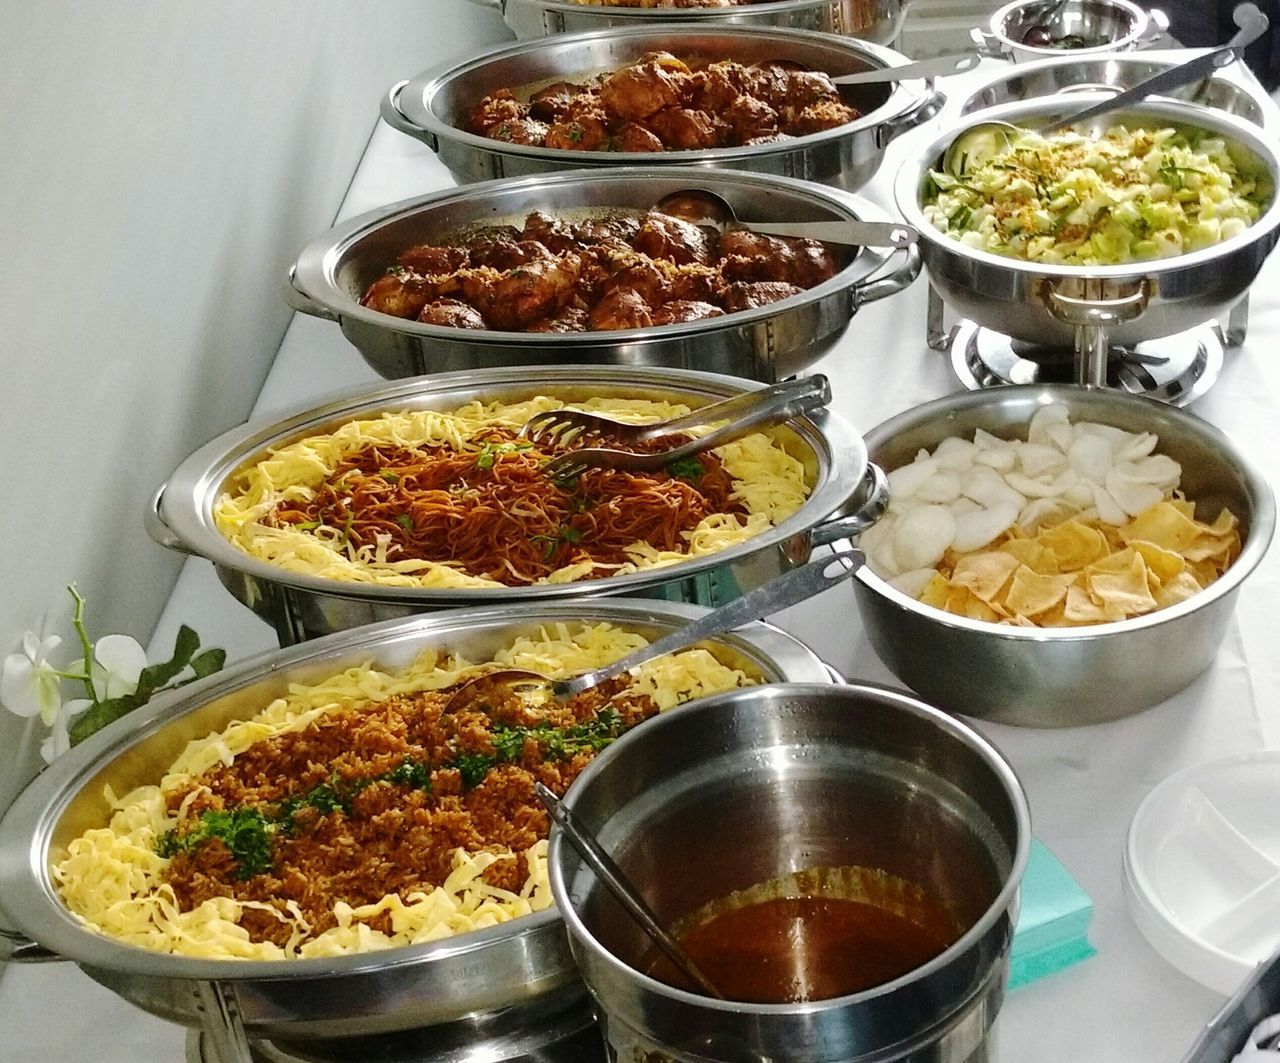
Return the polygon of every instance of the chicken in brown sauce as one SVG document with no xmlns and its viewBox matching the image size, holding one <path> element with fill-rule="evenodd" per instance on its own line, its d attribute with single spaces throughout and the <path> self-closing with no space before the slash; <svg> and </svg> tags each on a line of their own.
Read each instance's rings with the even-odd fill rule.
<svg viewBox="0 0 1280 1063">
<path fill-rule="evenodd" d="M 554 333 L 631 329 L 698 321 L 763 306 L 820 284 L 837 273 L 842 265 L 825 245 L 815 240 L 766 236 L 740 228 L 721 234 L 666 213 L 653 210 L 641 214 L 620 212 L 572 222 L 535 210 L 520 229 L 497 225 L 451 241 L 410 247 L 365 291 L 361 304 L 376 311 L 444 327 Z"/>
<path fill-rule="evenodd" d="M 509 87 L 485 96 L 474 108 L 465 128 L 490 139 L 562 150 L 648 152 L 743 146 L 806 135 L 853 122 L 860 113 L 843 101 L 827 74 L 778 61 L 746 65 L 734 61 L 686 62 L 666 52 L 654 52 L 584 85 L 558 82 L 538 90 L 523 103 Z"/>
</svg>

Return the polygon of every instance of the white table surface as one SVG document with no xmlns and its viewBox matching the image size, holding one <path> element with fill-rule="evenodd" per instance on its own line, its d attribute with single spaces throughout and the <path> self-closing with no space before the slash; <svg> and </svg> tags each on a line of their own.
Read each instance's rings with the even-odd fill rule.
<svg viewBox="0 0 1280 1063">
<path fill-rule="evenodd" d="M 1166 963 L 1142 937 L 1128 914 L 1121 886 L 1121 852 L 1128 824 L 1141 799 L 1157 782 L 1186 765 L 1241 751 L 1280 747 L 1280 662 L 1274 649 L 1280 584 L 1280 552 L 1274 550 L 1243 586 L 1233 624 L 1212 668 L 1175 698 L 1126 720 L 1083 728 L 1041 731 L 978 723 L 1019 773 L 1030 798 L 1034 829 L 1094 899 L 1095 915 L 1089 935 L 1098 955 L 1008 996 L 997 1022 L 995 1041 L 1001 1063 L 1176 1063 L 1224 1000 Z M 182 1060 L 184 1031 L 125 1004 L 68 964 L 10 968 L 0 982 L 0 1059 L 13 1063 L 90 1059 L 97 1063 Z M 814 367 L 832 378 L 835 408 L 862 431 L 911 406 L 958 389 L 946 356 L 929 350 L 924 341 L 926 287 L 923 278 L 902 294 L 862 308 L 838 346 Z M 1225 430 L 1268 469 L 1280 454 L 1280 256 L 1272 256 L 1254 286 L 1248 338 L 1242 348 L 1228 352 L 1222 376 L 1194 411 Z M 376 384 L 379 379 L 332 324 L 298 315 L 289 329 L 254 413 L 267 416 L 337 389 Z M 196 626 L 205 645 L 222 645 L 233 660 L 276 647 L 273 631 L 227 595 L 205 561 L 188 561 L 153 640 L 157 651 L 168 650 L 180 622 Z M 449 174 L 426 147 L 379 124 L 338 217 L 342 219 L 391 202 L 452 186 Z M 773 619 L 850 677 L 893 683 L 867 642 L 848 584 Z M 892 210 L 887 188 L 904 146 L 891 144 L 880 174 L 862 194 Z M 952 102 L 966 97 L 964 86 L 991 73 L 988 69 L 949 82 Z M 929 127 L 954 121 L 954 102 Z"/>
</svg>

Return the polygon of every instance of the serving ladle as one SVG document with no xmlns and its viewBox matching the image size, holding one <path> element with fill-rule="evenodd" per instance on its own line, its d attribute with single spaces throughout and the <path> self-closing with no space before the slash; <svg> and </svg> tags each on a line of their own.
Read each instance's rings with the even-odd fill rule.
<svg viewBox="0 0 1280 1063">
<path fill-rule="evenodd" d="M 466 681 L 452 692 L 442 711 L 448 713 L 459 711 L 473 704 L 484 705 L 486 697 L 505 690 L 527 699 L 539 694 L 550 700 L 565 701 L 653 659 L 692 647 L 699 642 L 800 603 L 850 578 L 865 562 L 865 555 L 856 548 L 837 551 L 781 574 L 682 627 L 603 666 L 569 678 L 554 679 L 533 670 L 517 668 L 496 668 Z"/>
<path fill-rule="evenodd" d="M 770 222 L 744 221 L 738 218 L 732 205 L 722 197 L 705 189 L 689 188 L 670 193 L 655 204 L 655 210 L 722 234 L 739 228 L 765 235 L 812 239 L 840 245 L 903 248 L 913 245 L 919 237 L 915 229 L 902 223 L 870 222 L 866 221 Z"/>
<path fill-rule="evenodd" d="M 725 999 L 715 986 L 697 966 L 680 945 L 676 938 L 664 929 L 643 897 L 591 833 L 576 818 L 565 804 L 542 782 L 534 782 L 535 793 L 557 826 L 597 877 L 651 940 L 686 977 L 703 992 L 716 999 Z"/>
<path fill-rule="evenodd" d="M 1270 21 L 1254 4 L 1246 3 L 1237 6 L 1232 15 L 1239 30 L 1226 45 L 1164 70 L 1105 100 L 1089 105 L 1038 128 L 1034 132 L 1045 135 L 1138 103 L 1152 95 L 1162 94 L 1203 79 L 1243 57 L 1244 50 L 1266 31 Z M 1031 130 L 1003 121 L 994 120 L 975 124 L 954 141 L 943 154 L 942 169 L 953 176 L 963 176 L 971 166 L 980 165 L 1011 145 L 1013 141 Z"/>
</svg>

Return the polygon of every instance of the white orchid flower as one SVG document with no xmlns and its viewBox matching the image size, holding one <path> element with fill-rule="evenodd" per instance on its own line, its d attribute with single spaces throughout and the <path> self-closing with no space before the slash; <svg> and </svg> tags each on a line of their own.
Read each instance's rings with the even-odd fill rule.
<svg viewBox="0 0 1280 1063">
<path fill-rule="evenodd" d="M 147 665 L 145 652 L 141 645 L 130 636 L 119 634 L 110 634 L 101 637 L 92 648 L 92 665 L 86 670 L 83 660 L 73 666 L 72 671 L 88 673 L 97 702 L 135 693 L 141 672 Z"/>
<path fill-rule="evenodd" d="M 0 702 L 10 711 L 22 717 L 40 716 L 46 726 L 53 726 L 60 713 L 62 702 L 60 684 L 64 674 L 48 662 L 48 657 L 61 645 L 62 639 L 55 635 L 41 638 L 31 631 L 24 635 L 22 651 L 7 656 L 0 670 Z"/>
</svg>

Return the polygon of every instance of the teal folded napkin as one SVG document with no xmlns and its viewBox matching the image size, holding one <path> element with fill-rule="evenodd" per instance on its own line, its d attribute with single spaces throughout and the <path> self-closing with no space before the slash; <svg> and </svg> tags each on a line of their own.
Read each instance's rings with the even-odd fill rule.
<svg viewBox="0 0 1280 1063">
<path fill-rule="evenodd" d="M 1021 906 L 1011 952 L 1010 990 L 1053 973 L 1094 954 L 1095 950 L 1086 939 L 1093 912 L 1092 901 L 1059 861 L 1039 840 L 1033 838 L 1028 865 L 1021 884 Z"/>
</svg>

